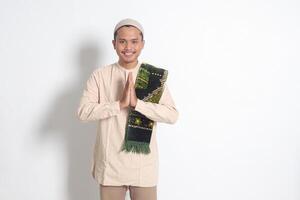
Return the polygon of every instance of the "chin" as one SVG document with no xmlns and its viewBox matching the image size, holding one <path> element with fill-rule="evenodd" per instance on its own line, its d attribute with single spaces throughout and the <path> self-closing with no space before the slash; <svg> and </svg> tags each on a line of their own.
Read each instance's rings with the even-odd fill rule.
<svg viewBox="0 0 300 200">
<path fill-rule="evenodd" d="M 122 58 L 122 61 L 126 63 L 132 63 L 136 61 L 138 59 L 134 58 L 130 59 L 124 58 Z"/>
</svg>

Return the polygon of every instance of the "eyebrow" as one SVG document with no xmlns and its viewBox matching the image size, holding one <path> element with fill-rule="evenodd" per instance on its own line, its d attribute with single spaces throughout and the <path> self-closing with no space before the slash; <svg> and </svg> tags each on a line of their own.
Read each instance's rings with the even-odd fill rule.
<svg viewBox="0 0 300 200">
<path fill-rule="evenodd" d="M 132 38 L 134 39 L 129 39 L 132 40 L 138 40 L 138 38 Z M 118 39 L 121 40 L 125 40 L 127 39 L 121 38 Z"/>
</svg>

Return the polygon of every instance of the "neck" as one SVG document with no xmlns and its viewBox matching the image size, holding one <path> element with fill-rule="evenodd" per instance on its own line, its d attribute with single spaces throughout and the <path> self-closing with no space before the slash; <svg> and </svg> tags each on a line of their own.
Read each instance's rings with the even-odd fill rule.
<svg viewBox="0 0 300 200">
<path fill-rule="evenodd" d="M 124 62 L 123 62 L 120 60 L 118 61 L 119 65 L 120 65 L 125 68 L 127 69 L 131 69 L 135 67 L 136 67 L 137 63 L 138 65 L 138 60 L 137 60 L 133 62 L 128 63 Z"/>
</svg>

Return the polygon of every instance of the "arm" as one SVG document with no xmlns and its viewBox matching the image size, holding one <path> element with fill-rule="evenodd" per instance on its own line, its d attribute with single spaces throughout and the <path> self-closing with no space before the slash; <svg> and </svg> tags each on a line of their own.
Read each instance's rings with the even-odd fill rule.
<svg viewBox="0 0 300 200">
<path fill-rule="evenodd" d="M 166 123 L 173 124 L 177 121 L 179 113 L 175 106 L 174 102 L 172 98 L 167 85 L 165 84 L 163 93 L 159 102 L 159 104 L 149 102 L 145 102 L 139 99 L 137 99 L 137 103 L 135 107 L 135 110 L 143 114 L 150 119 L 157 122 L 162 122 Z"/>
<path fill-rule="evenodd" d="M 92 121 L 99 120 L 111 117 L 116 115 L 120 113 L 120 106 L 119 101 L 107 102 L 100 102 L 100 96 L 104 91 L 101 90 L 102 87 L 99 84 L 100 80 L 96 78 L 98 77 L 95 71 L 94 71 L 90 77 L 87 82 L 87 84 L 80 101 L 79 107 L 77 112 L 78 118 L 82 121 Z"/>
</svg>

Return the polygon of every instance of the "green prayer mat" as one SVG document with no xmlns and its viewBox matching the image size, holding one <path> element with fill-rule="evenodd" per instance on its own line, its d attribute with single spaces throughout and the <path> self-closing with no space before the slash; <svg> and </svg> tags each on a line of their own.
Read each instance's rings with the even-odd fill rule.
<svg viewBox="0 0 300 200">
<path fill-rule="evenodd" d="M 151 152 L 149 145 L 150 144 L 154 121 L 146 117 L 146 116 L 130 107 L 128 116 L 124 142 L 122 149 L 122 151 L 128 152 L 148 154 Z M 162 95 L 164 88 L 164 83 L 167 81 L 168 71 L 164 69 L 155 67 L 151 65 L 146 63 L 142 63 L 138 71 L 135 83 L 135 90 L 137 98 L 146 102 L 158 103 Z"/>
</svg>

